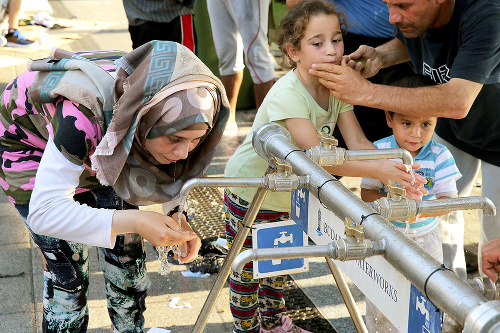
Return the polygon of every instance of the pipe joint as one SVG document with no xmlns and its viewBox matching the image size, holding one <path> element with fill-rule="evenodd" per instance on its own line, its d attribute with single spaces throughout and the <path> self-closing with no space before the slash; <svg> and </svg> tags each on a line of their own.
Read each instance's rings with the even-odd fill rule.
<svg viewBox="0 0 500 333">
<path fill-rule="evenodd" d="M 500 331 L 500 301 L 498 300 L 483 303 L 472 310 L 466 317 L 464 326 L 463 331 L 465 333 L 492 333 Z"/>
<path fill-rule="evenodd" d="M 370 204 L 379 214 L 388 220 L 395 221 L 404 221 L 409 220 L 417 216 L 418 209 L 417 208 L 417 201 L 411 198 L 405 197 L 400 197 L 396 199 L 389 197 L 383 197 Z"/>
<path fill-rule="evenodd" d="M 265 176 L 267 180 L 266 182 L 267 188 L 271 191 L 279 191 L 290 192 L 293 190 L 304 187 L 307 187 L 308 181 L 308 176 L 298 176 L 294 174 L 282 173 L 273 173 Z"/>
<path fill-rule="evenodd" d="M 361 260 L 375 255 L 379 255 L 383 253 L 385 249 L 385 240 L 374 242 L 367 239 L 363 240 L 359 240 L 355 239 L 352 240 L 348 239 L 340 238 L 333 242 L 337 248 L 336 255 L 335 259 L 342 261 L 351 260 Z"/>
<path fill-rule="evenodd" d="M 344 148 L 334 147 L 317 146 L 311 148 L 306 151 L 306 155 L 313 161 L 321 166 L 335 166 L 343 164 L 346 160 L 346 151 Z"/>
<path fill-rule="evenodd" d="M 489 300 L 500 300 L 500 278 L 496 283 L 492 282 L 489 278 L 485 277 L 481 278 L 482 277 L 476 277 L 466 281 L 469 286 L 484 297 Z"/>
</svg>

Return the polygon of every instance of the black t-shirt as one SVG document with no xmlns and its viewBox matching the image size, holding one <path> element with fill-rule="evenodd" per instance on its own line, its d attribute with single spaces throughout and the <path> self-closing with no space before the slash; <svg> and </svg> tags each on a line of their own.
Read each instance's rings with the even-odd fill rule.
<svg viewBox="0 0 500 333">
<path fill-rule="evenodd" d="M 454 78 L 460 78 L 479 83 L 484 84 L 480 92 L 466 117 L 462 119 L 439 118 L 435 132 L 441 137 L 467 153 L 495 165 L 500 167 L 500 2 L 496 0 L 456 0 L 453 14 L 449 23 L 443 28 L 429 30 L 424 34 L 416 38 L 410 39 L 404 37 L 400 30 L 396 28 L 396 37 L 405 43 L 416 71 L 420 74 L 431 77 L 438 84 L 445 83 Z"/>
</svg>

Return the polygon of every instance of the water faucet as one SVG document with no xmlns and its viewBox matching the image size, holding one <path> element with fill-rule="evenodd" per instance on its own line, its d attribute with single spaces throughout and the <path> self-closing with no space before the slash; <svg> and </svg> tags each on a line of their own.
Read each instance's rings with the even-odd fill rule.
<svg viewBox="0 0 500 333">
<path fill-rule="evenodd" d="M 496 209 L 494 204 L 489 198 L 480 196 L 464 197 L 451 198 L 435 200 L 419 201 L 405 196 L 406 191 L 400 184 L 390 182 L 388 187 L 389 193 L 387 197 L 383 197 L 373 202 L 367 204 L 374 208 L 379 214 L 389 220 L 398 221 L 406 221 L 423 214 L 441 213 L 459 210 L 464 210 L 481 209 L 485 215 L 496 215 Z"/>
<path fill-rule="evenodd" d="M 211 177 L 193 178 L 185 182 L 180 191 L 181 202 L 184 202 L 193 187 L 261 187 L 273 191 L 279 191 L 290 192 L 293 190 L 300 188 L 307 188 L 309 181 L 309 176 L 298 176 L 292 173 L 291 172 L 291 167 L 288 162 L 282 161 L 278 159 L 274 159 L 273 162 L 275 172 L 267 174 L 262 177 L 256 178 L 220 177 Z"/>
<path fill-rule="evenodd" d="M 380 159 L 386 159 L 401 158 L 404 164 L 409 166 L 413 164 L 413 159 L 411 155 L 407 150 L 399 148 L 387 149 L 348 150 L 343 148 L 337 147 L 338 141 L 332 136 L 320 133 L 320 145 L 309 149 L 306 151 L 306 155 L 319 165 L 324 166 L 333 166 L 340 165 L 347 161 L 354 161 Z"/>
</svg>

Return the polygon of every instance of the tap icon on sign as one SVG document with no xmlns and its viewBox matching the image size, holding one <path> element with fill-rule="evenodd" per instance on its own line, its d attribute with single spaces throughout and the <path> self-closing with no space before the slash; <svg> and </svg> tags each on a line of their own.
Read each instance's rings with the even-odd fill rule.
<svg viewBox="0 0 500 333">
<path fill-rule="evenodd" d="M 426 316 L 425 317 L 426 322 L 429 322 L 429 312 L 426 308 L 426 300 L 423 296 L 419 296 L 416 300 L 416 309 L 418 309 L 422 315 Z"/>
<path fill-rule="evenodd" d="M 280 237 L 275 239 L 274 242 L 274 247 L 278 247 L 278 244 L 281 243 L 283 244 L 287 242 L 293 243 L 293 234 L 291 234 L 287 236 L 285 235 L 287 232 L 288 231 L 284 231 L 280 232 L 281 236 Z"/>
<path fill-rule="evenodd" d="M 278 247 L 279 243 L 283 244 L 289 242 L 291 243 L 289 244 L 293 244 L 293 234 L 286 235 L 287 233 L 287 231 L 284 231 L 280 232 L 281 236 L 280 237 L 275 239 L 274 242 L 274 246 L 275 248 Z M 273 259 L 272 262 L 273 265 L 276 265 L 281 264 L 281 259 Z"/>
</svg>

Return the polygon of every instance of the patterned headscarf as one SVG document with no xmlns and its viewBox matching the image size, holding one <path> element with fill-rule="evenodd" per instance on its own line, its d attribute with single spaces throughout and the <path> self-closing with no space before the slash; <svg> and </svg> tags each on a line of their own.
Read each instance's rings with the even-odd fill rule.
<svg viewBox="0 0 500 333">
<path fill-rule="evenodd" d="M 105 185 L 111 185 L 118 195 L 131 204 L 144 205 L 167 202 L 177 197 L 182 185 L 191 178 L 203 176 L 215 153 L 216 147 L 222 136 L 229 114 L 229 104 L 223 87 L 219 79 L 189 49 L 175 42 L 161 41 L 152 41 L 128 53 L 114 63 L 119 69 L 114 84 L 111 104 L 109 100 L 109 93 L 103 92 L 103 80 L 108 80 L 103 74 L 89 75 L 91 70 L 82 70 L 98 88 L 91 89 L 91 99 L 88 93 L 79 100 L 69 98 L 75 102 L 84 103 L 90 100 L 100 101 L 89 107 L 102 124 L 105 134 L 91 157 L 92 167 L 101 183 Z M 189 154 L 188 158 L 168 165 L 160 165 L 144 147 L 145 139 L 174 133 L 199 123 L 209 125 L 207 133 L 197 147 Z M 112 105 L 112 116 L 106 109 L 105 105 Z"/>
</svg>

